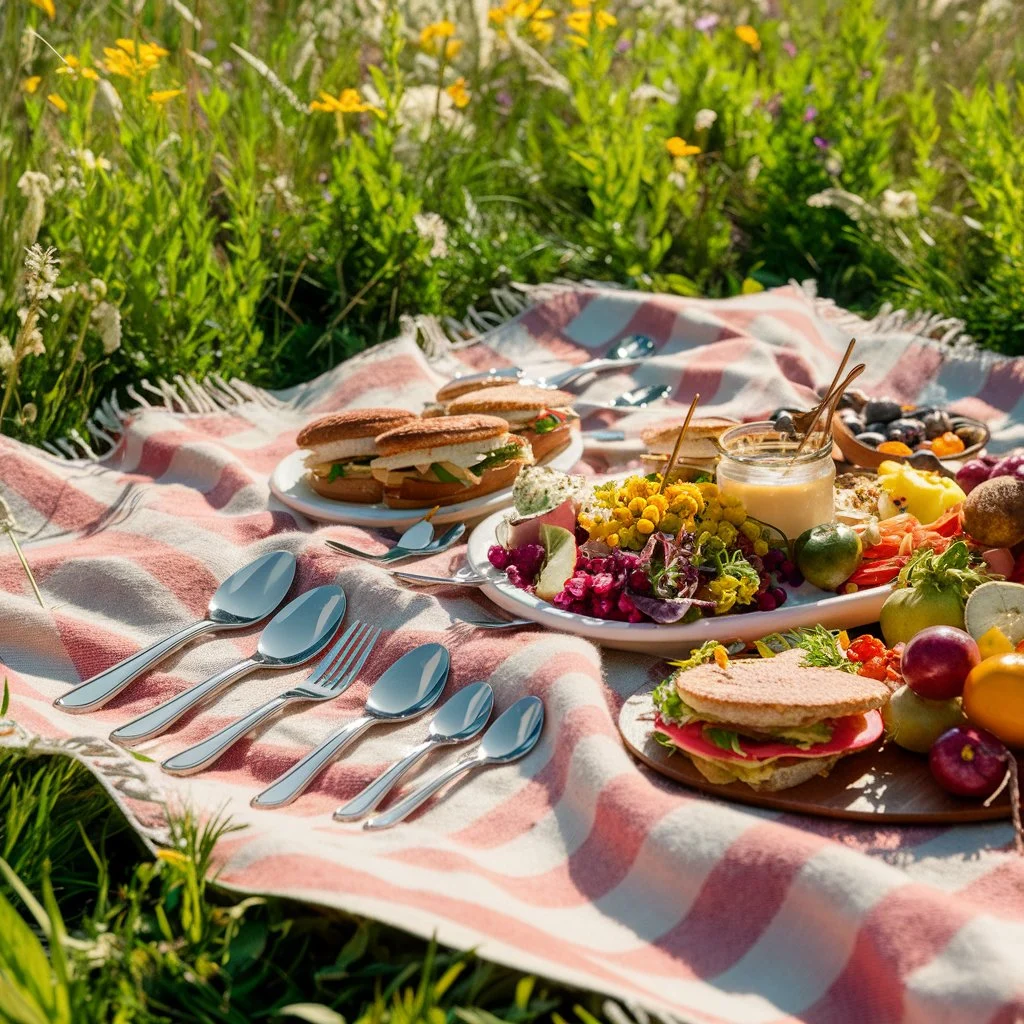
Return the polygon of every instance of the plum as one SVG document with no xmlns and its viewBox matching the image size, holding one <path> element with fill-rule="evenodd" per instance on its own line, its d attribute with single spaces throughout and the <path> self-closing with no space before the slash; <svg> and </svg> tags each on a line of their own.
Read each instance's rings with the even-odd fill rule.
<svg viewBox="0 0 1024 1024">
<path fill-rule="evenodd" d="M 994 736 L 985 730 L 972 726 L 956 726 L 941 735 L 932 746 L 929 755 L 929 767 L 934 778 L 941 787 L 954 795 L 984 799 L 993 794 L 1004 780 L 1009 764 L 1010 751 Z"/>
<path fill-rule="evenodd" d="M 1002 476 L 1015 476 L 1024 480 L 1024 453 L 1017 453 L 1008 455 L 1000 459 L 991 469 L 989 476 L 991 478 Z"/>
<path fill-rule="evenodd" d="M 933 410 L 922 416 L 922 420 L 925 430 L 925 436 L 929 439 L 933 439 L 953 429 L 951 417 L 945 412 L 940 410 Z"/>
<path fill-rule="evenodd" d="M 981 459 L 973 459 L 960 466 L 956 474 L 956 483 L 968 494 L 977 486 L 990 478 L 992 468 Z"/>
<path fill-rule="evenodd" d="M 863 444 L 872 448 L 876 448 L 887 439 L 883 433 L 872 431 L 866 431 L 861 433 L 856 434 L 856 439 Z"/>
<path fill-rule="evenodd" d="M 921 630 L 906 645 L 901 660 L 901 671 L 907 685 L 920 696 L 932 700 L 947 700 L 961 695 L 966 678 L 981 659 L 978 645 L 972 636 L 964 630 L 948 625 L 936 625 Z"/>
<path fill-rule="evenodd" d="M 870 423 L 875 422 L 889 423 L 900 418 L 903 412 L 900 404 L 893 399 L 886 398 L 882 399 L 870 399 L 866 404 L 864 410 L 864 419 Z"/>
</svg>

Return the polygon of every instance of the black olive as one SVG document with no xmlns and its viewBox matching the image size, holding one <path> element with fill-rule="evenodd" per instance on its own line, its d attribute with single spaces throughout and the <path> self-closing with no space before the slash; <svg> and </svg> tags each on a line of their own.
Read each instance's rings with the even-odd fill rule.
<svg viewBox="0 0 1024 1024">
<path fill-rule="evenodd" d="M 784 410 L 777 415 L 774 419 L 775 429 L 779 432 L 786 435 L 795 435 L 796 431 L 795 425 L 791 413 Z"/>
<path fill-rule="evenodd" d="M 933 439 L 942 435 L 952 429 L 952 423 L 951 419 L 947 413 L 941 410 L 935 410 L 922 417 L 925 429 L 925 434 L 928 439 Z"/>
<path fill-rule="evenodd" d="M 869 432 L 875 432 L 883 434 L 886 434 L 888 427 L 888 423 L 879 421 L 872 422 L 868 421 L 866 425 L 866 430 Z"/>
<path fill-rule="evenodd" d="M 869 423 L 877 422 L 888 423 L 900 418 L 902 414 L 902 409 L 899 403 L 891 399 L 871 399 L 866 404 L 864 410 L 864 418 Z"/>
<path fill-rule="evenodd" d="M 867 431 L 856 435 L 856 439 L 863 444 L 872 448 L 876 448 L 887 439 L 883 433 L 872 431 Z"/>
<path fill-rule="evenodd" d="M 924 437 L 924 425 L 920 421 L 911 419 L 899 419 L 889 424 L 886 432 L 888 439 L 900 441 L 912 447 L 919 443 Z"/>
</svg>

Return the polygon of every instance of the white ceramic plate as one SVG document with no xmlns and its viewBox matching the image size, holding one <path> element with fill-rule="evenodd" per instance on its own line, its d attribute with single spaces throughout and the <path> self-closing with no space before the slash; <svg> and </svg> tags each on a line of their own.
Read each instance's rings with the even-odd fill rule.
<svg viewBox="0 0 1024 1024">
<path fill-rule="evenodd" d="M 275 496 L 286 505 L 312 519 L 328 522 L 384 528 L 401 528 L 418 521 L 428 509 L 390 509 L 381 504 L 346 503 L 325 498 L 315 492 L 306 481 L 306 469 L 303 463 L 305 452 L 297 449 L 278 464 L 270 478 L 270 487 Z M 511 505 L 511 489 L 507 488 L 470 501 L 441 507 L 432 521 L 440 524 L 477 519 Z M 583 455 L 583 444 L 578 431 L 573 431 L 570 445 L 546 464 L 556 470 L 569 471 Z"/>
<path fill-rule="evenodd" d="M 852 628 L 877 621 L 883 603 L 890 592 L 889 586 L 864 590 L 850 595 L 835 595 L 806 584 L 797 589 L 787 588 L 790 599 L 776 611 L 716 616 L 685 624 L 664 625 L 649 623 L 634 624 L 593 618 L 562 610 L 510 584 L 504 573 L 493 568 L 487 560 L 487 549 L 497 542 L 496 531 L 506 512 L 500 510 L 481 522 L 471 534 L 467 552 L 468 565 L 490 581 L 482 586 L 481 592 L 502 609 L 517 617 L 530 619 L 555 631 L 579 635 L 609 648 L 666 656 L 682 653 L 709 640 L 751 642 L 768 634 L 819 624 L 831 628 Z"/>
</svg>

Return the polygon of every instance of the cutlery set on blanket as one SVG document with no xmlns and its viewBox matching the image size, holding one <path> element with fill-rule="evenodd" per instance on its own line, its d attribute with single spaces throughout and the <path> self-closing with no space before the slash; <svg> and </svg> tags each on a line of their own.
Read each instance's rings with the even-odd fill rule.
<svg viewBox="0 0 1024 1024">
<path fill-rule="evenodd" d="M 204 704 L 243 676 L 256 671 L 293 669 L 320 656 L 309 677 L 198 743 L 164 760 L 160 767 L 170 775 L 192 775 L 212 765 L 238 741 L 292 704 L 325 702 L 343 694 L 357 678 L 383 630 L 361 621 L 351 622 L 332 646 L 346 613 L 346 597 L 340 586 L 324 585 L 305 592 L 278 611 L 262 631 L 255 654 L 228 667 L 112 731 L 110 740 L 126 746 L 163 734 L 190 711 Z M 55 706 L 75 715 L 98 709 L 165 658 L 204 632 L 250 628 L 269 616 L 282 601 L 293 583 L 296 567 L 294 556 L 284 550 L 266 554 L 225 580 L 211 598 L 205 618 L 81 683 L 55 701 Z M 253 808 L 274 808 L 290 804 L 363 733 L 373 726 L 404 723 L 431 710 L 443 694 L 449 672 L 449 653 L 443 645 L 429 642 L 406 653 L 385 670 L 371 687 L 363 713 L 334 732 L 252 800 Z M 441 706 L 429 724 L 426 737 L 333 814 L 337 821 L 355 821 L 372 813 L 405 776 L 435 749 L 471 741 L 485 729 L 494 705 L 490 684 L 480 681 L 464 686 Z M 363 825 L 369 830 L 387 829 L 405 818 L 456 777 L 480 767 L 510 763 L 526 755 L 537 743 L 543 724 L 543 703 L 532 695 L 515 702 L 488 727 L 476 751 L 455 762 Z M 412 541 L 423 543 L 423 529 Z"/>
</svg>

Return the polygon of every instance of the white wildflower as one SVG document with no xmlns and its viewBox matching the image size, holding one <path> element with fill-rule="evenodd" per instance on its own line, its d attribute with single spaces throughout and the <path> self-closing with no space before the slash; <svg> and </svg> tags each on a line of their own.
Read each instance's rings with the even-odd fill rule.
<svg viewBox="0 0 1024 1024">
<path fill-rule="evenodd" d="M 63 295 L 56 285 L 60 264 L 56 256 L 56 249 L 50 247 L 45 250 L 38 244 L 34 244 L 27 248 L 24 264 L 26 273 L 24 287 L 26 296 L 30 304 L 37 304 L 50 299 L 60 299 Z"/>
<path fill-rule="evenodd" d="M 694 121 L 694 126 L 697 131 L 704 131 L 708 130 L 714 125 L 717 120 L 717 114 L 714 110 L 707 108 L 703 108 L 696 113 Z"/>
<path fill-rule="evenodd" d="M 746 180 L 750 183 L 755 182 L 762 168 L 762 162 L 759 156 L 755 156 L 748 162 L 745 172 Z"/>
<path fill-rule="evenodd" d="M 276 73 L 261 59 L 232 41 L 229 47 L 261 76 L 271 87 L 274 92 L 281 96 L 298 112 L 304 114 L 308 111 L 306 105 L 302 103 L 292 89 L 282 81 Z"/>
<path fill-rule="evenodd" d="M 447 240 L 448 228 L 443 219 L 436 213 L 415 214 L 414 221 L 417 230 L 421 237 L 431 241 L 431 248 L 428 256 L 429 260 L 445 258 L 448 254 Z"/>
<path fill-rule="evenodd" d="M 675 105 L 679 98 L 678 90 L 670 80 L 664 89 L 649 83 L 644 83 L 634 88 L 630 95 L 630 100 L 639 103 L 655 100 Z"/>
<path fill-rule="evenodd" d="M 91 318 L 100 336 L 104 352 L 109 355 L 118 349 L 121 345 L 122 329 L 120 312 L 118 307 L 108 302 L 102 301 L 94 308 L 91 314 Z"/>
<path fill-rule="evenodd" d="M 837 177 L 842 173 L 843 167 L 842 161 L 837 153 L 830 153 L 826 158 L 824 164 L 825 169 L 828 174 L 833 177 Z"/>
<path fill-rule="evenodd" d="M 859 221 L 866 215 L 873 212 L 868 203 L 858 195 L 839 188 L 830 188 L 810 196 L 806 201 L 808 206 L 815 208 L 836 208 L 847 214 L 852 220 Z"/>
<path fill-rule="evenodd" d="M 885 189 L 878 210 L 885 219 L 896 220 L 912 218 L 918 215 L 918 206 L 916 194 L 909 190 L 900 192 L 890 189 Z"/>
<path fill-rule="evenodd" d="M 20 225 L 20 238 L 23 245 L 32 245 L 36 240 L 45 216 L 46 200 L 53 192 L 52 184 L 48 176 L 42 172 L 27 170 L 20 177 L 16 186 L 27 201 Z"/>
<path fill-rule="evenodd" d="M 213 70 L 213 64 L 211 60 L 205 56 L 191 49 L 186 48 L 185 53 L 196 65 L 206 70 Z"/>
<path fill-rule="evenodd" d="M 106 158 L 101 156 L 97 157 L 90 149 L 86 149 L 79 151 L 73 148 L 70 152 L 71 156 L 80 160 L 83 166 L 88 170 L 93 171 L 98 169 L 106 171 L 111 170 L 111 162 Z"/>
<path fill-rule="evenodd" d="M 171 5 L 182 19 L 198 32 L 202 32 L 202 23 L 186 5 L 179 0 L 171 0 Z"/>
<path fill-rule="evenodd" d="M 6 375 L 13 364 L 15 360 L 15 354 L 7 335 L 0 335 L 0 373 Z"/>
<path fill-rule="evenodd" d="M 680 171 L 674 169 L 668 176 L 667 181 L 681 191 L 685 190 L 687 183 L 686 175 Z"/>
<path fill-rule="evenodd" d="M 279 201 L 287 211 L 292 211 L 298 207 L 300 199 L 291 191 L 291 178 L 286 174 L 279 174 L 269 182 L 264 183 L 262 190 L 263 196 Z"/>
</svg>

